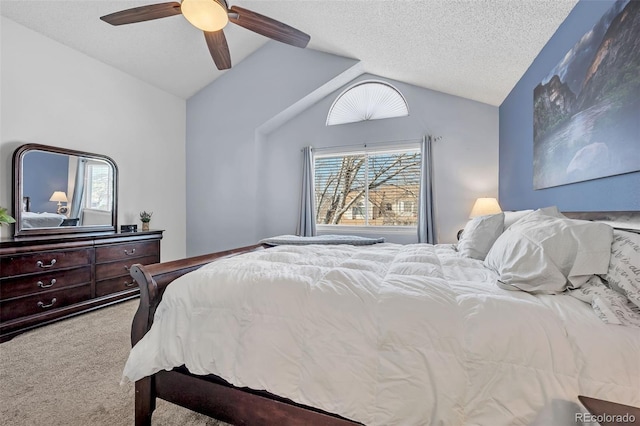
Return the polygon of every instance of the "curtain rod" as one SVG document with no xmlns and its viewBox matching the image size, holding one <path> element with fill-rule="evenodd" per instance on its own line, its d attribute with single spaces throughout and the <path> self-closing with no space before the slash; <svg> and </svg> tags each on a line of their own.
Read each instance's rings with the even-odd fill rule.
<svg viewBox="0 0 640 426">
<path fill-rule="evenodd" d="M 365 148 L 370 146 L 387 145 L 398 144 L 402 143 L 415 142 L 420 142 L 423 137 L 417 137 L 417 138 L 398 140 L 388 141 L 370 142 L 351 145 L 343 145 L 324 147 L 316 148 L 312 147 L 312 151 L 317 152 L 321 152 L 327 150 L 332 150 L 340 148 L 349 149 L 361 147 Z M 433 142 L 441 139 L 441 136 L 434 137 L 429 135 L 425 135 L 425 137 L 431 137 Z"/>
</svg>

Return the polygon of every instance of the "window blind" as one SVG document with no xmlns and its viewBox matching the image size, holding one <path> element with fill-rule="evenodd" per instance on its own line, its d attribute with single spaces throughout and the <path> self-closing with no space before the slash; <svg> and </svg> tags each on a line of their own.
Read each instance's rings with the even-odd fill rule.
<svg viewBox="0 0 640 426">
<path fill-rule="evenodd" d="M 341 154 L 323 154 L 315 158 L 314 184 L 316 207 L 316 223 L 330 225 L 369 226 L 417 226 L 418 197 L 420 182 L 420 153 L 419 148 L 399 150 L 370 150 L 365 152 Z"/>
</svg>

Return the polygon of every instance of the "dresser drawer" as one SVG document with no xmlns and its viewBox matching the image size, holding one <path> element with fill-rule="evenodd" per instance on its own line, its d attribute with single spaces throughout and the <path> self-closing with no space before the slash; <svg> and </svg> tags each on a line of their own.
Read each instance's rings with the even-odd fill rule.
<svg viewBox="0 0 640 426">
<path fill-rule="evenodd" d="M 44 291 L 61 289 L 67 287 L 91 282 L 91 266 L 85 266 L 79 268 L 57 271 L 46 272 L 44 273 L 5 279 L 0 280 L 0 299 L 7 299 L 37 293 Z"/>
<path fill-rule="evenodd" d="M 113 262 L 96 265 L 96 280 L 103 280 L 124 275 L 129 276 L 129 270 L 132 265 L 138 263 L 145 265 L 149 264 L 158 263 L 159 259 L 158 255 L 149 256 L 129 259 Z"/>
<path fill-rule="evenodd" d="M 0 265 L 1 277 L 4 278 L 11 276 L 42 272 L 52 271 L 71 267 L 88 265 L 92 263 L 92 249 L 80 249 L 78 250 L 56 251 L 46 251 L 27 254 L 13 255 L 3 256 L 0 260 Z"/>
<path fill-rule="evenodd" d="M 138 293 L 138 285 L 134 283 L 127 268 L 137 263 L 150 264 L 160 262 L 162 231 L 127 233 L 109 232 L 71 233 L 67 235 L 35 235 L 24 238 L 2 238 L 0 242 L 0 344 L 27 330 L 59 320 L 91 311 L 97 308 L 136 297 Z"/>
<path fill-rule="evenodd" d="M 96 247 L 96 263 L 110 262 L 112 261 L 137 257 L 143 257 L 153 255 L 159 256 L 159 241 L 144 241 L 140 242 L 134 242 Z M 141 262 L 132 262 L 136 264 Z"/>
<path fill-rule="evenodd" d="M 57 290 L 48 291 L 33 295 L 1 302 L 0 303 L 0 321 L 5 321 L 36 314 L 52 310 L 84 301 L 91 298 L 91 284 L 81 285 L 81 286 Z"/>
<path fill-rule="evenodd" d="M 127 276 L 122 276 L 105 280 L 99 281 L 96 284 L 96 296 L 99 297 L 114 293 L 138 288 L 138 286 L 134 279 L 129 275 L 125 275 Z"/>
</svg>

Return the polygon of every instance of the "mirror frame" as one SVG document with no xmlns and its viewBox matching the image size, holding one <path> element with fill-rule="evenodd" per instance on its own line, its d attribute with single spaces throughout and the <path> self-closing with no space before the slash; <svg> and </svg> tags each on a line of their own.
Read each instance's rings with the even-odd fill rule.
<svg viewBox="0 0 640 426">
<path fill-rule="evenodd" d="M 17 148 L 13 155 L 12 165 L 13 169 L 13 203 L 12 207 L 13 211 L 13 216 L 16 220 L 14 233 L 14 237 L 51 235 L 54 236 L 58 235 L 62 237 L 69 234 L 101 233 L 115 233 L 117 229 L 118 183 L 118 169 L 116 163 L 109 157 L 104 155 L 69 149 L 37 144 L 25 144 Z M 105 161 L 113 167 L 113 202 L 111 220 L 111 225 L 76 226 L 62 227 L 32 228 L 22 229 L 22 214 L 23 192 L 22 188 L 23 180 L 23 159 L 26 154 L 33 151 L 39 151 L 48 152 L 54 154 L 69 155 L 83 157 Z"/>
</svg>

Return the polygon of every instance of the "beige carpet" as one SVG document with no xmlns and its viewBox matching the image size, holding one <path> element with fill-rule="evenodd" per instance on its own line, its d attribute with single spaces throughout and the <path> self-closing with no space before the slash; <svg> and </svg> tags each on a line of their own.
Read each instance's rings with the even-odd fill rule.
<svg viewBox="0 0 640 426">
<path fill-rule="evenodd" d="M 134 300 L 69 319 L 22 334 L 7 342 L 0 344 L 0 425 L 51 425 L 80 426 L 99 425 L 134 425 L 134 388 L 132 384 L 120 386 L 121 373 L 130 348 L 129 336 L 131 323 L 138 301 Z M 153 425 L 224 425 L 222 423 L 158 399 L 157 408 L 153 416 Z"/>
</svg>

